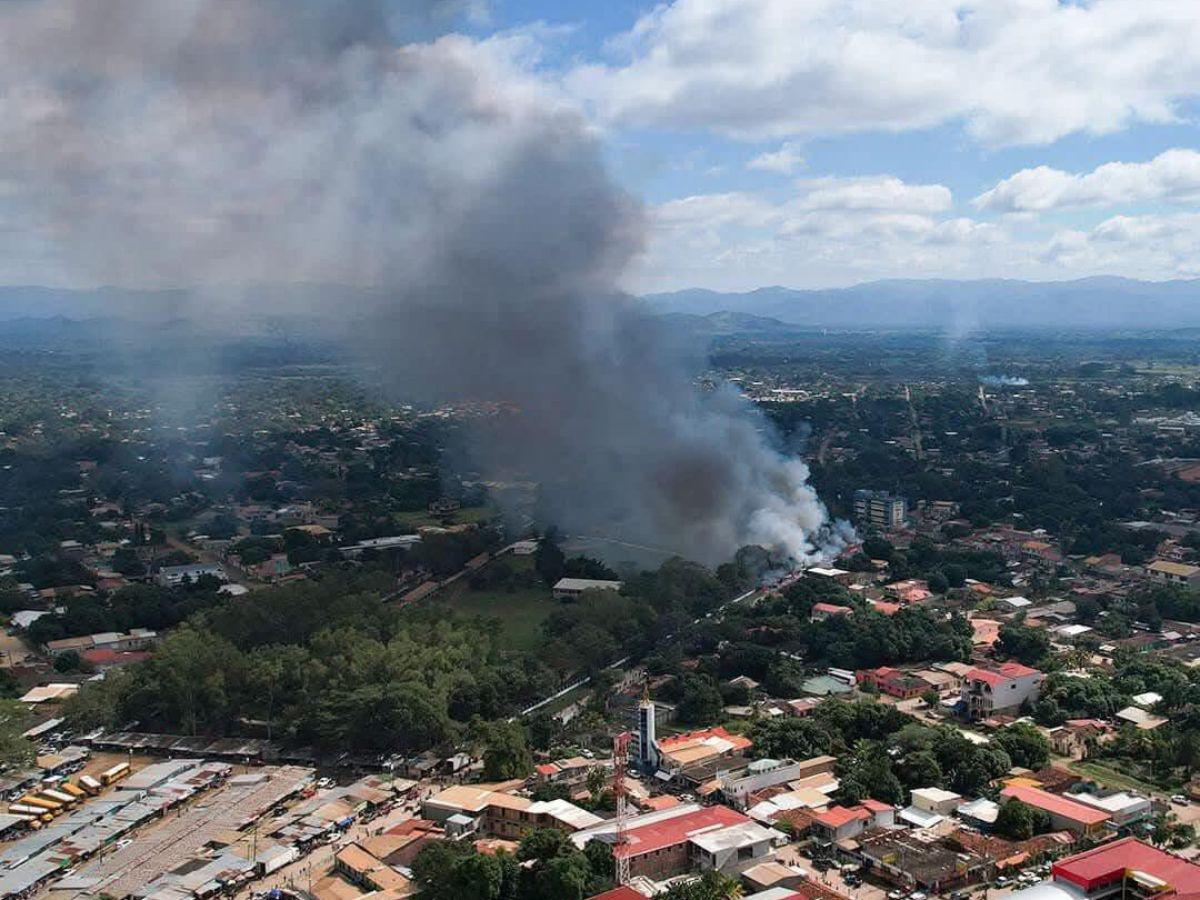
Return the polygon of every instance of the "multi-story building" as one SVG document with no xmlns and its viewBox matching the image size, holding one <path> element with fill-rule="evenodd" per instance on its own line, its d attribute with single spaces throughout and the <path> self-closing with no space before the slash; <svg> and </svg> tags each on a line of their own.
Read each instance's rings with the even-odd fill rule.
<svg viewBox="0 0 1200 900">
<path fill-rule="evenodd" d="M 1084 792 L 1066 794 L 1068 798 L 1106 813 L 1112 822 L 1119 827 L 1125 827 L 1151 817 L 1153 813 L 1153 802 L 1147 797 L 1125 791 L 1112 791 L 1104 793 Z"/>
<path fill-rule="evenodd" d="M 908 516 L 908 505 L 905 498 L 893 495 L 886 491 L 857 490 L 854 495 L 854 507 L 855 517 L 859 524 L 884 529 L 902 528 L 905 524 Z"/>
<path fill-rule="evenodd" d="M 424 818 L 443 826 L 450 837 L 459 838 L 475 834 L 483 834 L 517 840 L 534 829 L 554 828 L 568 833 L 600 824 L 601 818 L 564 800 L 534 801 L 528 798 L 472 786 L 461 785 L 448 788 L 424 800 L 422 812 Z"/>
<path fill-rule="evenodd" d="M 772 857 L 774 843 L 786 841 L 784 834 L 758 824 L 743 814 L 723 806 L 704 807 L 697 804 L 684 804 L 665 810 L 653 812 L 631 818 L 626 824 L 626 843 L 614 848 L 614 854 L 628 858 L 631 876 L 643 876 L 658 880 L 690 872 L 700 872 L 713 869 L 733 874 Z M 616 822 L 610 821 L 575 833 L 570 839 L 581 849 L 594 840 L 615 844 Z"/>
<path fill-rule="evenodd" d="M 1008 662 L 993 668 L 974 667 L 966 675 L 963 682 L 962 697 L 967 715 L 973 721 L 987 718 L 997 713 L 1017 712 L 1026 702 L 1033 703 L 1037 700 L 1045 677 L 1042 672 L 1019 663 Z"/>
<path fill-rule="evenodd" d="M 753 793 L 781 785 L 789 784 L 815 775 L 832 774 L 837 758 L 830 756 L 818 756 L 804 761 L 763 759 L 753 761 L 741 769 L 717 776 L 722 796 L 734 808 L 744 810 L 748 804 L 748 799 Z"/>
<path fill-rule="evenodd" d="M 889 667 L 881 667 L 876 669 L 860 670 L 856 673 L 856 680 L 859 685 L 871 684 L 882 693 L 903 700 L 918 697 L 931 688 L 927 683 L 913 674 Z"/>
<path fill-rule="evenodd" d="M 1190 587 L 1200 586 L 1200 567 L 1188 564 L 1159 559 L 1152 562 L 1145 567 L 1146 574 L 1153 580 L 1161 583 L 1179 586 Z"/>
</svg>

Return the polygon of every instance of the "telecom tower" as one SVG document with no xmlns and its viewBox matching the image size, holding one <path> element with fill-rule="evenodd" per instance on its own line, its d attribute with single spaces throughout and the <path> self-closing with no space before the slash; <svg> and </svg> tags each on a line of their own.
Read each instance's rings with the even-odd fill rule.
<svg viewBox="0 0 1200 900">
<path fill-rule="evenodd" d="M 613 739 L 613 788 L 616 807 L 616 821 L 615 842 L 613 848 L 617 885 L 627 885 L 630 879 L 629 857 L 625 851 L 628 839 L 627 833 L 628 803 L 626 778 L 631 732 L 622 732 Z"/>
</svg>

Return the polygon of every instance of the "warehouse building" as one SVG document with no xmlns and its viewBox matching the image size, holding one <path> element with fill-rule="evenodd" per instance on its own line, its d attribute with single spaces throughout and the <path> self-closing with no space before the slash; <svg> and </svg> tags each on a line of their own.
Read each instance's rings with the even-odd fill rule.
<svg viewBox="0 0 1200 900">
<path fill-rule="evenodd" d="M 1009 785 L 1001 791 L 1002 804 L 1016 799 L 1048 814 L 1053 828 L 1057 830 L 1068 830 L 1080 836 L 1097 837 L 1103 833 L 1110 818 L 1110 813 L 1038 788 L 1021 785 Z"/>
</svg>

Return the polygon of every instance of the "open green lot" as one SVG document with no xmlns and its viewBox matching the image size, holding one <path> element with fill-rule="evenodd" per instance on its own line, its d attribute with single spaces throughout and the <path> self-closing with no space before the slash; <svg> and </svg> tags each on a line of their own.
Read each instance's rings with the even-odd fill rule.
<svg viewBox="0 0 1200 900">
<path fill-rule="evenodd" d="M 1088 760 L 1071 763 L 1069 769 L 1097 782 L 1106 787 L 1118 789 L 1130 789 L 1152 794 L 1163 794 L 1163 788 L 1129 775 L 1096 761 Z"/>
<path fill-rule="evenodd" d="M 452 610 L 460 616 L 469 617 L 479 616 L 498 620 L 500 633 L 506 645 L 514 649 L 527 650 L 536 647 L 542 639 L 541 627 L 543 622 L 557 607 L 549 588 L 540 582 L 533 587 L 471 589 L 468 578 L 463 578 L 435 594 L 429 602 Z M 516 557 L 507 555 L 490 565 L 506 564 L 516 572 L 532 572 L 533 562 L 532 557 Z"/>
<path fill-rule="evenodd" d="M 493 518 L 497 512 L 496 508 L 489 506 L 463 508 L 456 511 L 450 516 L 436 517 L 424 511 L 417 511 L 395 514 L 394 518 L 397 524 L 412 528 L 435 527 L 444 527 L 460 524 L 475 524 Z"/>
</svg>

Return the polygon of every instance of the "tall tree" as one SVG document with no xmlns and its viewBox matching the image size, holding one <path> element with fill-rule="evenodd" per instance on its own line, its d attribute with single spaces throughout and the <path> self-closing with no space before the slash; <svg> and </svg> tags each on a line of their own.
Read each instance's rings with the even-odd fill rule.
<svg viewBox="0 0 1200 900">
<path fill-rule="evenodd" d="M 22 736 L 29 726 L 29 714 L 27 709 L 16 700 L 0 700 L 0 764 L 10 768 L 26 767 L 32 764 L 35 758 L 35 749 L 32 743 Z"/>
</svg>

